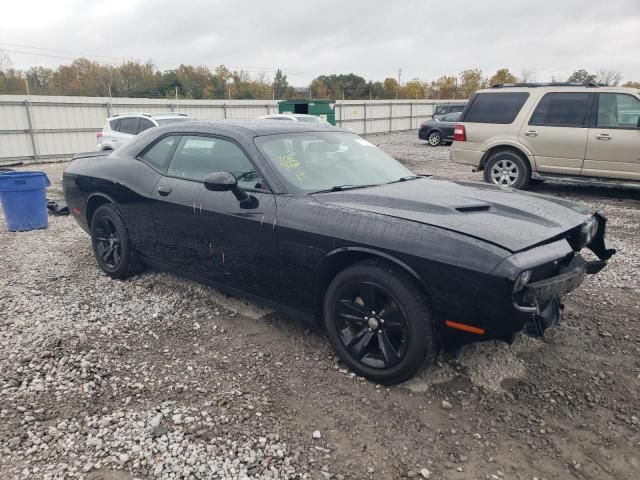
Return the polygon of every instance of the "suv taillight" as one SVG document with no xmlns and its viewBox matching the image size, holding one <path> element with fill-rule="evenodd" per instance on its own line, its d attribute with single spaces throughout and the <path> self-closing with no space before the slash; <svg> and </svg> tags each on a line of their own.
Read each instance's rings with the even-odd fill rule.
<svg viewBox="0 0 640 480">
<path fill-rule="evenodd" d="M 464 125 L 456 125 L 454 128 L 454 133 L 453 137 L 454 141 L 466 141 L 466 130 Z"/>
<path fill-rule="evenodd" d="M 100 131 L 96 133 L 96 138 L 98 139 L 102 137 L 102 132 Z"/>
</svg>

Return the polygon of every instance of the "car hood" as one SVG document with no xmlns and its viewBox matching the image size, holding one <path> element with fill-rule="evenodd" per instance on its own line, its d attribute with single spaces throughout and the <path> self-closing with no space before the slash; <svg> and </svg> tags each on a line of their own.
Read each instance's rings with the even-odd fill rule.
<svg viewBox="0 0 640 480">
<path fill-rule="evenodd" d="M 400 218 L 457 232 L 488 242 L 514 252 L 527 249 L 556 237 L 585 222 L 594 212 L 583 206 L 562 200 L 481 183 L 448 181 L 429 178 L 413 180 L 359 189 L 314 195 L 316 199 L 327 204 Z"/>
</svg>

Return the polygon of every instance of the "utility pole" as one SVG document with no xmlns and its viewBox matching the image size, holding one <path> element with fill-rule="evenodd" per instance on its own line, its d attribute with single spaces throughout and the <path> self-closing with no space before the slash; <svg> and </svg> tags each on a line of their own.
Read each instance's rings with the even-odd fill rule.
<svg viewBox="0 0 640 480">
<path fill-rule="evenodd" d="M 178 87 L 176 84 L 175 89 L 175 99 L 177 102 L 178 98 Z"/>
<path fill-rule="evenodd" d="M 25 81 L 27 96 L 30 96 L 29 86 L 28 81 L 29 80 L 25 77 L 24 81 Z"/>
</svg>

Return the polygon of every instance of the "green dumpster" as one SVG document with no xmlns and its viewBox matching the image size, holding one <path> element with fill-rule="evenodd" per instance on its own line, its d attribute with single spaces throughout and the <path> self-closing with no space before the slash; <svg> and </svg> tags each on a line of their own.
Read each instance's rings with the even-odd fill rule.
<svg viewBox="0 0 640 480">
<path fill-rule="evenodd" d="M 327 99 L 293 99 L 291 100 L 284 100 L 279 102 L 279 113 L 289 113 L 315 115 L 321 117 L 331 124 L 335 126 L 335 101 Z"/>
</svg>

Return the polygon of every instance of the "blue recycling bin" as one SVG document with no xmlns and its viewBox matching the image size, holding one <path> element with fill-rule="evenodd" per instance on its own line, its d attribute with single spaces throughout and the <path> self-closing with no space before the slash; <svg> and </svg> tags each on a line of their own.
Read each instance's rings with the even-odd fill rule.
<svg viewBox="0 0 640 480">
<path fill-rule="evenodd" d="M 0 199 L 9 231 L 23 231 L 46 228 L 48 224 L 46 196 L 46 188 L 50 186 L 50 182 L 45 172 L 25 171 L 12 171 L 0 173 Z"/>
</svg>

